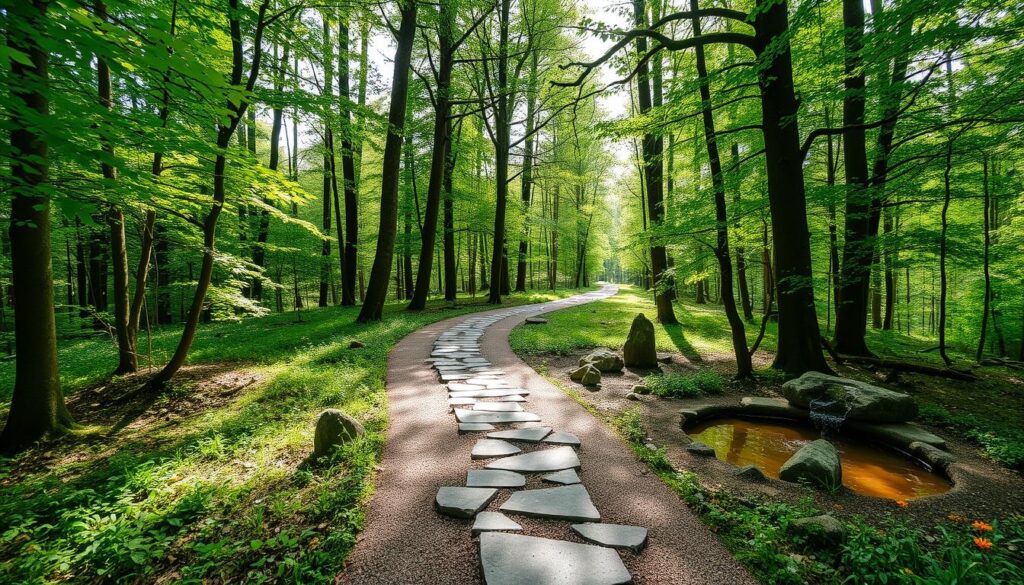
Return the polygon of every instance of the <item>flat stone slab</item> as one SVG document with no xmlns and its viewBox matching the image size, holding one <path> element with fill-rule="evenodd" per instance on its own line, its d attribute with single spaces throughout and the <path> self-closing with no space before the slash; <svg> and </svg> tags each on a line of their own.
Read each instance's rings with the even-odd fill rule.
<svg viewBox="0 0 1024 585">
<path fill-rule="evenodd" d="M 535 414 L 527 412 L 480 412 L 464 409 L 455 408 L 455 414 L 458 421 L 464 423 L 501 423 L 532 422 L 538 422 L 541 420 L 539 416 Z"/>
<path fill-rule="evenodd" d="M 469 391 L 482 390 L 484 387 L 480 385 L 468 384 L 456 382 L 447 385 L 449 391 L 452 392 Z"/>
<path fill-rule="evenodd" d="M 434 508 L 441 514 L 457 518 L 471 518 L 490 503 L 497 496 L 497 489 L 490 488 L 460 487 L 445 486 L 440 488 L 435 498 Z"/>
<path fill-rule="evenodd" d="M 449 406 L 471 406 L 477 403 L 474 398 L 464 397 L 455 397 L 449 399 L 448 402 Z"/>
<path fill-rule="evenodd" d="M 873 424 L 860 421 L 846 421 L 842 428 L 842 432 L 849 431 L 895 446 L 904 450 L 909 450 L 912 443 L 921 442 L 943 450 L 947 448 L 946 441 L 921 427 L 911 423 Z"/>
<path fill-rule="evenodd" d="M 524 410 L 521 405 L 511 402 L 479 402 L 474 404 L 473 409 L 474 411 L 483 412 L 523 412 Z"/>
<path fill-rule="evenodd" d="M 472 432 L 478 432 L 493 431 L 496 427 L 490 424 L 484 423 L 459 423 L 458 427 L 458 431 L 460 434 Z"/>
<path fill-rule="evenodd" d="M 450 390 L 449 395 L 450 398 L 462 397 L 477 398 L 495 398 L 509 396 L 522 396 L 529 395 L 529 391 L 522 389 L 485 389 L 481 387 L 480 388 L 468 390 Z"/>
<path fill-rule="evenodd" d="M 555 432 L 543 439 L 544 444 L 545 443 L 564 445 L 568 445 L 576 447 L 580 446 L 580 440 L 576 435 L 566 432 Z"/>
<path fill-rule="evenodd" d="M 572 530 L 586 541 L 605 547 L 630 550 L 635 553 L 639 552 L 647 545 L 648 532 L 647 528 L 624 525 L 595 523 L 588 523 L 584 524 L 575 524 L 571 526 Z"/>
<path fill-rule="evenodd" d="M 594 505 L 586 489 L 581 484 L 572 485 L 521 491 L 513 493 L 507 501 L 502 505 L 499 510 L 531 517 L 555 519 L 580 522 L 600 522 L 600 514 Z"/>
<path fill-rule="evenodd" d="M 539 442 L 550 434 L 553 430 L 549 427 L 532 427 L 528 428 L 500 431 L 488 434 L 489 438 L 527 442 Z"/>
<path fill-rule="evenodd" d="M 575 450 L 571 447 L 561 446 L 503 458 L 489 463 L 485 467 L 489 469 L 499 469 L 529 473 L 553 472 L 580 467 L 580 462 Z"/>
<path fill-rule="evenodd" d="M 484 469 L 482 470 L 469 470 L 467 474 L 467 479 L 466 483 L 467 487 L 519 488 L 525 486 L 526 478 L 521 474 L 509 471 Z"/>
<path fill-rule="evenodd" d="M 503 457 L 520 453 L 521 449 L 512 444 L 502 440 L 485 438 L 479 440 L 473 448 L 471 454 L 471 458 L 475 460 L 480 459 L 486 459 L 499 457 Z"/>
<path fill-rule="evenodd" d="M 624 585 L 632 582 L 632 577 L 615 551 L 597 546 L 501 532 L 487 532 L 480 535 L 480 556 L 484 582 L 488 585 Z"/>
<path fill-rule="evenodd" d="M 485 511 L 478 514 L 475 519 L 472 529 L 472 534 L 475 535 L 485 532 L 500 531 L 522 531 L 522 526 L 509 518 L 505 515 L 499 512 L 489 512 Z"/>
<path fill-rule="evenodd" d="M 567 469 L 565 470 L 545 475 L 540 478 L 543 482 L 568 485 L 578 484 L 582 482 L 577 473 L 574 469 Z"/>
</svg>

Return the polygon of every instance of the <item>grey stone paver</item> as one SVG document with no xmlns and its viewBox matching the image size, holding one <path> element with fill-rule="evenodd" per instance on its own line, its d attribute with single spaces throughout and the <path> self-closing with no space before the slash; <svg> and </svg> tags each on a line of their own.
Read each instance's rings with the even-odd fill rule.
<svg viewBox="0 0 1024 585">
<path fill-rule="evenodd" d="M 572 530 L 585 540 L 598 545 L 613 548 L 627 549 L 635 553 L 640 552 L 647 544 L 648 530 L 642 527 L 614 524 L 592 523 L 571 525 Z"/>
<path fill-rule="evenodd" d="M 480 412 L 523 412 L 524 408 L 517 403 L 507 402 L 477 402 L 473 405 L 472 410 Z"/>
<path fill-rule="evenodd" d="M 507 456 L 520 453 L 521 449 L 512 444 L 502 440 L 485 438 L 478 441 L 474 446 L 471 453 L 471 458 L 475 460 L 480 459 L 488 459 Z"/>
<path fill-rule="evenodd" d="M 484 398 L 512 396 L 524 396 L 529 395 L 529 391 L 522 389 L 511 388 L 507 389 L 491 389 L 477 388 L 479 389 L 450 391 L 448 396 L 452 398 L 457 397 Z"/>
<path fill-rule="evenodd" d="M 485 488 L 444 486 L 440 488 L 435 498 L 435 508 L 439 513 L 457 518 L 470 518 L 489 504 L 497 496 L 497 489 Z"/>
<path fill-rule="evenodd" d="M 555 432 L 545 438 L 541 441 L 545 443 L 573 446 L 577 448 L 580 444 L 580 440 L 576 435 L 566 432 Z"/>
<path fill-rule="evenodd" d="M 459 433 L 478 432 L 482 432 L 495 430 L 495 428 L 492 424 L 484 423 L 459 423 L 458 428 Z"/>
<path fill-rule="evenodd" d="M 600 514 L 594 505 L 587 490 L 580 484 L 521 491 L 513 493 L 505 503 L 500 506 L 501 511 L 525 515 L 532 517 L 546 518 L 580 522 L 595 522 L 600 521 Z"/>
<path fill-rule="evenodd" d="M 455 412 L 456 418 L 460 422 L 498 423 L 537 422 L 541 420 L 539 416 L 535 414 L 527 412 L 479 412 L 466 409 L 460 409 L 456 408 Z"/>
<path fill-rule="evenodd" d="M 485 512 L 479 513 L 476 517 L 471 530 L 474 536 L 483 532 L 502 531 L 522 531 L 522 526 L 509 518 L 505 515 L 499 512 Z"/>
<path fill-rule="evenodd" d="M 562 446 L 539 450 L 524 454 L 507 457 L 488 463 L 486 467 L 490 469 L 500 469 L 530 473 L 534 473 L 560 471 L 564 469 L 577 468 L 581 465 L 577 454 L 572 447 Z"/>
<path fill-rule="evenodd" d="M 622 585 L 632 582 L 632 577 L 614 550 L 589 545 L 529 536 L 496 532 L 488 532 L 480 535 L 480 555 L 484 582 L 488 585 Z"/>
<path fill-rule="evenodd" d="M 530 428 L 506 430 L 489 433 L 487 437 L 498 439 L 528 442 L 539 442 L 545 437 L 549 435 L 552 431 L 551 427 L 530 427 Z"/>
<path fill-rule="evenodd" d="M 484 469 L 482 470 L 469 470 L 467 473 L 467 479 L 466 483 L 467 487 L 517 488 L 525 486 L 526 480 L 525 476 L 515 472 L 500 470 L 492 470 Z"/>
<path fill-rule="evenodd" d="M 545 475 L 541 477 L 542 482 L 553 483 L 563 485 L 569 485 L 581 483 L 581 479 L 574 469 L 565 470 Z"/>
</svg>

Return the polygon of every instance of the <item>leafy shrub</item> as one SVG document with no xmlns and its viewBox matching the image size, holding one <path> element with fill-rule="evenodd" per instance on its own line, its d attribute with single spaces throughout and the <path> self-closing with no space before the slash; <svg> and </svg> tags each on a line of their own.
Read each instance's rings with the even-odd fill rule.
<svg viewBox="0 0 1024 585">
<path fill-rule="evenodd" d="M 662 374 L 647 376 L 644 380 L 644 384 L 649 387 L 654 394 L 664 397 L 698 397 L 710 394 L 722 394 L 724 384 L 720 375 L 712 370 L 703 370 L 690 374 Z"/>
<path fill-rule="evenodd" d="M 961 430 L 965 435 L 978 443 L 986 455 L 996 462 L 1013 469 L 1024 470 L 1024 430 L 987 424 L 972 414 L 952 414 L 944 407 L 930 403 L 924 403 L 920 406 L 919 417 L 924 422 L 940 425 L 951 425 Z"/>
</svg>

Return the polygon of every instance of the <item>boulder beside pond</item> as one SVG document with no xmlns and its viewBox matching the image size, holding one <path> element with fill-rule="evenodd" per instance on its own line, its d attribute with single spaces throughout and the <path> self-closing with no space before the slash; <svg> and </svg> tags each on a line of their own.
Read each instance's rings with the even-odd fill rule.
<svg viewBox="0 0 1024 585">
<path fill-rule="evenodd" d="M 825 548 L 837 546 L 845 540 L 846 530 L 843 524 L 835 518 L 829 515 L 821 515 L 793 520 L 789 526 L 790 532 L 802 538 L 809 546 L 817 548 Z"/>
<path fill-rule="evenodd" d="M 570 379 L 586 386 L 597 386 L 601 381 L 601 372 L 593 364 L 585 364 L 570 373 Z"/>
<path fill-rule="evenodd" d="M 579 360 L 578 365 L 582 367 L 587 364 L 591 364 L 603 373 L 614 372 L 621 372 L 624 366 L 624 362 L 622 358 L 614 352 L 605 348 L 601 348 L 591 352 Z"/>
<path fill-rule="evenodd" d="M 782 387 L 783 394 L 790 404 L 806 409 L 811 407 L 812 402 L 825 401 L 836 403 L 836 408 L 846 411 L 846 419 L 868 422 L 889 423 L 906 422 L 916 417 L 918 412 L 917 405 L 909 395 L 893 391 L 860 381 L 828 375 L 817 372 L 808 372 L 797 378 L 786 382 Z"/>
<path fill-rule="evenodd" d="M 361 424 L 349 415 L 337 409 L 327 409 L 320 414 L 316 424 L 314 438 L 314 449 L 312 457 L 315 459 L 328 454 L 335 448 L 363 435 L 365 431 Z"/>
<path fill-rule="evenodd" d="M 657 368 L 659 364 L 656 351 L 654 325 L 644 314 L 640 313 L 633 320 L 623 348 L 624 364 L 629 367 L 648 368 Z"/>
<path fill-rule="evenodd" d="M 828 489 L 838 488 L 842 483 L 842 472 L 838 449 L 825 439 L 819 439 L 809 443 L 801 448 L 788 460 L 781 467 L 779 471 L 779 479 L 790 482 L 799 483 L 807 483 L 817 487 Z"/>
</svg>

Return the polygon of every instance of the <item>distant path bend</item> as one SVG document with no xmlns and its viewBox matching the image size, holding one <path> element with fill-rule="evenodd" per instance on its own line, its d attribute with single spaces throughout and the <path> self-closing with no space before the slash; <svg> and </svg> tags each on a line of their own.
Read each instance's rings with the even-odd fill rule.
<svg viewBox="0 0 1024 585">
<path fill-rule="evenodd" d="M 390 353 L 387 374 L 389 426 L 375 493 L 371 499 L 365 525 L 339 582 L 358 584 L 470 584 L 482 582 L 477 541 L 470 533 L 472 520 L 458 520 L 441 515 L 433 510 L 433 499 L 442 486 L 465 486 L 467 470 L 482 468 L 486 461 L 470 461 L 470 452 L 482 433 L 457 434 L 457 425 L 448 407 L 446 388 L 427 362 L 435 341 L 442 332 L 469 319 L 513 313 L 488 326 L 481 340 L 481 352 L 514 386 L 530 390 L 526 409 L 541 416 L 545 425 L 580 437 L 581 478 L 605 522 L 648 527 L 650 544 L 640 554 L 620 553 L 635 583 L 722 584 L 757 584 L 702 522 L 633 454 L 628 446 L 611 430 L 516 356 L 507 342 L 510 331 L 531 316 L 613 296 L 618 288 L 608 284 L 598 291 L 546 303 L 470 314 L 432 324 L 405 337 Z M 526 535 L 582 542 L 571 531 L 567 522 L 516 517 Z M 487 510 L 497 510 L 513 490 L 502 490 Z M 532 475 L 526 488 L 551 487 Z"/>
</svg>

